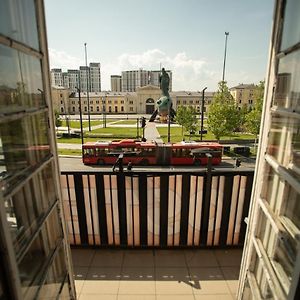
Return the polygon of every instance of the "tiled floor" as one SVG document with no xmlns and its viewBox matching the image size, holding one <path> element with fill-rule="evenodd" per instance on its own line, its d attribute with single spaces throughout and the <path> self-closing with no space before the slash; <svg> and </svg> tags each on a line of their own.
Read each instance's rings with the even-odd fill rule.
<svg viewBox="0 0 300 300">
<path fill-rule="evenodd" d="M 72 253 L 74 265 L 75 281 L 78 300 L 85 300 L 89 299 L 118 300 L 187 300 L 193 299 L 200 300 L 230 300 L 234 299 L 237 291 L 239 270 L 242 251 L 237 249 L 227 250 L 107 250 L 73 249 Z"/>
</svg>

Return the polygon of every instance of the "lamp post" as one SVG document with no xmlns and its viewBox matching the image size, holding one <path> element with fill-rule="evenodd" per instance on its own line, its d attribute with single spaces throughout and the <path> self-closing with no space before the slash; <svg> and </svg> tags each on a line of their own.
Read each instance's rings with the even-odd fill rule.
<svg viewBox="0 0 300 300">
<path fill-rule="evenodd" d="M 203 129 L 204 113 L 204 100 L 205 90 L 208 88 L 206 87 L 202 90 L 202 94 L 201 109 L 201 122 L 200 131 L 201 131 L 200 135 L 200 139 L 202 142 Z"/>
<path fill-rule="evenodd" d="M 224 59 L 223 68 L 222 81 L 224 84 L 225 74 L 225 68 L 226 62 L 227 46 L 227 41 L 229 33 L 230 32 L 225 32 L 225 44 Z"/>
<path fill-rule="evenodd" d="M 82 146 L 84 144 L 83 131 L 82 120 L 82 116 L 81 101 L 81 92 L 79 88 L 75 87 L 78 93 L 79 101 L 79 107 L 80 121 L 81 137 Z"/>
<path fill-rule="evenodd" d="M 171 122 L 170 114 L 170 110 L 171 102 L 169 99 L 168 110 L 168 143 L 170 143 L 170 120 Z"/>
<path fill-rule="evenodd" d="M 90 114 L 90 105 L 89 94 L 90 82 L 89 78 L 90 76 L 90 72 L 87 65 L 87 46 L 86 48 L 87 43 L 84 43 L 85 49 L 85 57 L 86 71 L 87 89 L 87 93 L 88 109 L 88 121 L 89 131 L 91 131 L 91 127 Z"/>
<path fill-rule="evenodd" d="M 103 109 L 102 113 L 103 111 L 103 128 L 106 128 L 106 92 L 102 98 L 102 102 L 103 106 L 102 111 Z"/>
</svg>

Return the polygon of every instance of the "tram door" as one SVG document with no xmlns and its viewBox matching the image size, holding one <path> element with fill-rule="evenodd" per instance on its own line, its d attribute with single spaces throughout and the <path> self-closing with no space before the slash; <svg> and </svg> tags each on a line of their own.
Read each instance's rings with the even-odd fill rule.
<svg viewBox="0 0 300 300">
<path fill-rule="evenodd" d="M 157 163 L 159 165 L 170 165 L 171 159 L 172 150 L 171 145 L 158 145 L 156 153 Z"/>
</svg>

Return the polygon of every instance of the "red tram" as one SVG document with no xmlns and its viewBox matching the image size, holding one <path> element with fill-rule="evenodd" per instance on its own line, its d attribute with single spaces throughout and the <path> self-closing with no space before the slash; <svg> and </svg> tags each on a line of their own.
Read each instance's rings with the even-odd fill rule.
<svg viewBox="0 0 300 300">
<path fill-rule="evenodd" d="M 223 146 L 217 143 L 205 142 L 184 142 L 169 144 L 158 144 L 154 142 L 143 142 L 131 139 L 126 139 L 116 142 L 88 142 L 83 145 L 83 163 L 87 165 L 113 165 L 116 161 L 120 153 L 123 153 L 123 163 L 127 165 L 130 161 L 133 165 L 205 165 L 209 162 L 206 153 L 210 153 L 212 156 L 212 164 L 217 165 L 221 163 Z"/>
</svg>

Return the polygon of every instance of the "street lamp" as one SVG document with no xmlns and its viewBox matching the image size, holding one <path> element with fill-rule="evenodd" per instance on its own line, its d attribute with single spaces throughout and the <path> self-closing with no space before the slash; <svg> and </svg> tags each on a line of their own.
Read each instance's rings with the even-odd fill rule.
<svg viewBox="0 0 300 300">
<path fill-rule="evenodd" d="M 103 128 L 106 128 L 106 91 L 104 95 L 102 98 L 103 110 L 102 108 L 103 116 Z"/>
<path fill-rule="evenodd" d="M 90 74 L 90 70 L 88 69 L 87 62 L 87 46 L 86 48 L 87 43 L 84 43 L 85 49 L 85 56 L 86 72 L 87 88 L 87 93 L 88 109 L 88 121 L 89 131 L 91 131 L 91 127 L 90 114 L 90 105 L 89 96 L 90 80 L 89 81 Z"/>
<path fill-rule="evenodd" d="M 168 109 L 168 132 L 167 137 L 168 135 L 168 143 L 170 143 L 170 124 L 171 120 L 170 115 L 171 101 L 169 98 Z"/>
<path fill-rule="evenodd" d="M 200 128 L 201 132 L 200 135 L 200 139 L 202 142 L 203 129 L 204 113 L 204 100 L 205 90 L 208 88 L 206 87 L 202 90 L 202 94 L 201 109 L 201 124 Z"/>
<path fill-rule="evenodd" d="M 224 57 L 223 70 L 222 81 L 224 84 L 225 74 L 225 67 L 226 61 L 227 45 L 227 40 L 229 33 L 230 32 L 225 32 L 225 46 Z"/>
<path fill-rule="evenodd" d="M 84 143 L 83 132 L 82 117 L 81 99 L 81 92 L 79 88 L 75 87 L 76 91 L 77 89 L 79 100 L 79 105 L 80 121 L 81 137 L 82 146 Z"/>
</svg>

